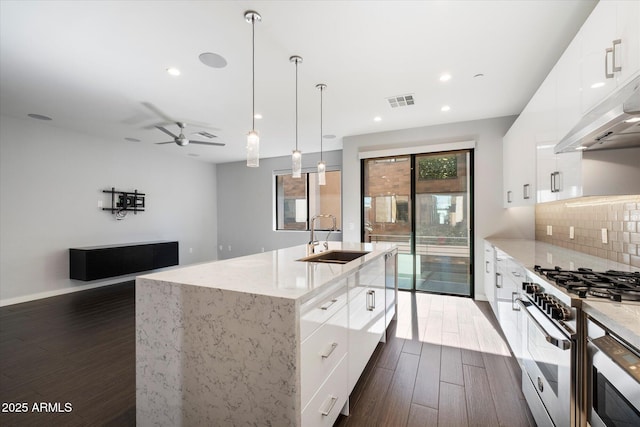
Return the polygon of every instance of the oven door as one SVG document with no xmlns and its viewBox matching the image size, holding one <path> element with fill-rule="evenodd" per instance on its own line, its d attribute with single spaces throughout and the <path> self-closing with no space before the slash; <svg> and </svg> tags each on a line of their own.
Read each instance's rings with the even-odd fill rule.
<svg viewBox="0 0 640 427">
<path fill-rule="evenodd" d="M 588 383 L 589 391 L 588 395 L 589 423 L 594 427 L 617 426 L 640 426 L 640 384 L 594 344 L 590 341 L 587 345 L 589 360 L 588 371 L 589 379 Z"/>
<path fill-rule="evenodd" d="M 518 300 L 525 314 L 525 330 L 523 348 L 523 367 L 553 423 L 558 426 L 568 426 L 571 421 L 570 413 L 571 409 L 571 350 L 574 344 L 538 307 L 533 304 Z M 535 419 L 540 424 L 542 420 Z"/>
</svg>

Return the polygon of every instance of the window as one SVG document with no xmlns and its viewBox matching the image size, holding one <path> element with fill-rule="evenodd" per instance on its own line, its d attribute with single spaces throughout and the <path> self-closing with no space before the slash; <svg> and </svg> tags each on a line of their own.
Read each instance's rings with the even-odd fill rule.
<svg viewBox="0 0 640 427">
<path fill-rule="evenodd" d="M 336 229 L 341 230 L 341 171 L 326 171 L 326 185 L 320 187 L 317 182 L 317 173 L 303 173 L 301 178 L 293 178 L 291 174 L 281 175 L 276 175 L 276 202 L 277 230 L 309 230 L 309 219 L 316 215 L 325 214 L 330 214 L 336 217 Z M 331 228 L 332 222 L 328 219 L 316 220 L 316 229 L 327 230 Z"/>
</svg>

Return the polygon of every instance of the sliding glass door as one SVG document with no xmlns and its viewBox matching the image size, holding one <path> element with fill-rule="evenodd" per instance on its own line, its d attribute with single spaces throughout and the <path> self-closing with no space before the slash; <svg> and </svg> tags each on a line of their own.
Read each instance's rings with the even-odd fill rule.
<svg viewBox="0 0 640 427">
<path fill-rule="evenodd" d="M 378 158 L 363 160 L 363 207 L 363 241 L 383 241 L 396 243 L 399 249 L 398 264 L 399 288 L 445 294 L 472 296 L 472 284 L 471 265 L 473 243 L 471 230 L 472 220 L 472 150 Z"/>
</svg>

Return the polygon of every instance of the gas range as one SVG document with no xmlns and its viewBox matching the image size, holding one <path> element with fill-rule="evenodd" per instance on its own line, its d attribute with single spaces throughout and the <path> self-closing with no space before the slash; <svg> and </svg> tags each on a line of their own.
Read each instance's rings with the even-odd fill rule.
<svg viewBox="0 0 640 427">
<path fill-rule="evenodd" d="M 564 289 L 567 293 L 576 295 L 580 298 L 587 298 L 591 297 L 608 299 L 619 302 L 624 301 L 640 301 L 640 272 L 631 272 L 615 271 L 611 270 L 603 272 L 595 272 L 591 269 L 585 268 L 579 268 L 576 270 L 565 270 L 558 267 L 551 269 L 542 268 L 537 265 L 533 268 L 537 273 Z"/>
</svg>

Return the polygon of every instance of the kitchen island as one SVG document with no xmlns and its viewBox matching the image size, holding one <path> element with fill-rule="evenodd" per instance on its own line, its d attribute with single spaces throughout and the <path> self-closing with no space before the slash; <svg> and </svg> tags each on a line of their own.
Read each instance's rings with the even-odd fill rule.
<svg viewBox="0 0 640 427">
<path fill-rule="evenodd" d="M 204 263 L 137 277 L 136 282 L 136 418 L 138 426 L 155 425 L 271 425 L 275 426 L 332 425 L 372 352 L 395 312 L 397 285 L 395 277 L 395 245 L 329 242 L 329 250 L 367 251 L 364 256 L 343 264 L 299 261 L 307 255 L 305 245 L 221 261 Z"/>
</svg>

